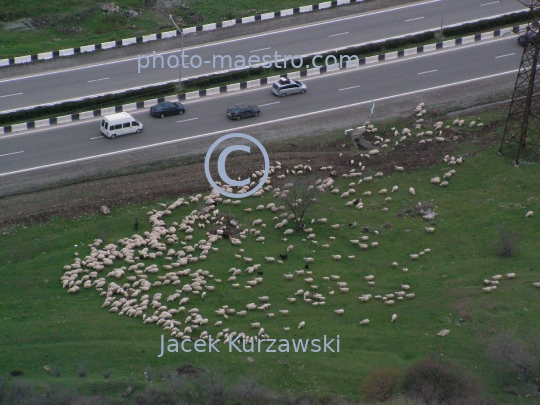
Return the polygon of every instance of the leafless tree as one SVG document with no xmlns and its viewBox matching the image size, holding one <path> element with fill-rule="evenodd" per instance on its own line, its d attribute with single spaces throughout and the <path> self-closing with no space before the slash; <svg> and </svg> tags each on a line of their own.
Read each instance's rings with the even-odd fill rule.
<svg viewBox="0 0 540 405">
<path fill-rule="evenodd" d="M 501 225 L 498 232 L 498 238 L 495 242 L 496 251 L 499 256 L 503 258 L 512 257 L 516 255 L 519 250 L 517 246 L 518 241 L 518 237 L 516 233 L 508 229 Z"/>
<path fill-rule="evenodd" d="M 363 386 L 363 391 L 366 398 L 369 402 L 386 401 L 391 399 L 397 388 L 399 382 L 400 374 L 399 370 L 392 368 L 388 368 L 386 369 L 381 369 L 373 370 L 369 375 Z"/>
<path fill-rule="evenodd" d="M 305 182 L 298 182 L 288 189 L 287 196 L 285 201 L 291 212 L 294 216 L 297 223 L 297 229 L 300 230 L 304 228 L 304 219 L 305 215 L 312 211 L 316 203 L 316 190 L 314 186 Z"/>
<path fill-rule="evenodd" d="M 537 390 L 540 390 L 540 329 L 535 329 L 522 334 L 521 338 L 517 337 L 515 332 L 508 331 L 504 331 L 494 336 L 489 347 L 489 353 L 493 359 L 507 370 L 517 373 L 526 385 L 535 384 Z"/>
</svg>

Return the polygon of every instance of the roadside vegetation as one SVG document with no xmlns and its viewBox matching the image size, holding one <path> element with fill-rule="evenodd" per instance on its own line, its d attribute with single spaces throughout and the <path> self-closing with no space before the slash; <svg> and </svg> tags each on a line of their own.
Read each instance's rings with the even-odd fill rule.
<svg viewBox="0 0 540 405">
<path fill-rule="evenodd" d="M 188 308 L 195 306 L 210 320 L 208 330 L 215 334 L 223 328 L 211 326 L 220 319 L 232 330 L 255 334 L 249 323 L 259 321 L 271 337 L 293 339 L 341 335 L 341 353 L 167 353 L 158 359 L 162 327 L 135 318 L 109 313 L 98 291 L 91 287 L 69 295 L 59 282 L 66 265 L 89 254 L 89 244 L 100 238 L 104 245 L 151 230 L 147 214 L 151 209 L 162 210 L 184 195 L 111 208 L 110 215 L 83 215 L 71 221 L 56 217 L 46 222 L 12 228 L 0 240 L 0 269 L 3 279 L 0 288 L 2 321 L 0 403 L 191 404 L 314 404 L 383 403 L 390 405 L 521 403 L 537 403 L 540 372 L 536 339 L 539 330 L 540 290 L 532 285 L 540 280 L 537 256 L 540 165 L 535 162 L 524 162 L 519 169 L 512 167 L 510 155 L 498 156 L 494 145 L 502 136 L 501 114 L 493 110 L 466 118 L 460 127 L 450 119 L 443 122 L 444 143 L 419 144 L 418 130 L 378 158 L 368 159 L 344 136 L 291 139 L 296 145 L 321 144 L 352 169 L 361 161 L 366 167 L 362 177 L 343 178 L 351 169 L 340 169 L 336 176 L 320 169 L 324 162 L 302 162 L 314 171 L 294 176 L 294 167 L 268 146 L 271 161 L 282 160 L 280 174 L 290 173 L 283 180 L 271 179 L 274 190 L 292 182 L 293 188 L 331 177 L 342 194 L 359 180 L 382 170 L 384 175 L 354 186 L 356 194 L 347 199 L 328 192 L 316 194 L 317 202 L 303 219 L 316 236 L 316 245 L 300 230 L 283 240 L 283 229 L 274 229 L 276 213 L 255 210 L 256 205 L 286 204 L 268 192 L 259 198 L 248 197 L 237 206 L 218 204 L 219 214 L 238 221 L 243 228 L 259 228 L 266 240 L 259 243 L 250 235 L 236 248 L 226 238 L 218 241 L 206 260 L 185 267 L 206 269 L 224 281 L 205 297 L 191 296 Z M 310 286 L 295 271 L 304 268 L 306 255 L 316 258 L 309 268 L 328 304 L 316 307 L 301 301 L 290 305 L 285 299 Z M 227 281 L 232 267 L 245 268 L 246 264 L 234 256 L 241 248 L 262 267 L 264 282 L 246 291 L 244 274 L 238 276 L 242 288 L 236 289 Z M 245 319 L 232 314 L 226 321 L 213 311 L 225 304 L 240 311 L 263 295 L 270 296 L 275 319 L 260 311 L 248 312 Z M 400 141 L 403 126 L 412 128 L 417 116 L 390 122 L 373 122 L 379 130 L 367 137 L 376 142 L 375 135 Z M 409 284 L 416 297 L 388 306 L 372 297 L 368 303 L 359 302 L 358 295 L 392 293 L 400 289 L 400 284 Z M 199 199 L 163 218 L 168 225 L 205 206 Z M 404 146 L 413 144 L 419 154 L 435 161 L 427 166 L 412 158 L 402 164 Z M 322 281 L 322 277 L 338 273 L 351 291 L 341 294 L 334 282 Z M 484 280 L 499 274 L 503 276 L 495 291 L 484 293 Z M 380 245 L 363 250 L 349 241 L 364 236 Z M 456 171 L 445 188 L 429 182 L 452 169 Z M 193 240 L 206 239 L 211 226 L 194 228 Z M 148 293 L 164 292 L 163 302 L 176 286 L 154 287 Z M 364 209 L 344 206 L 349 199 L 362 198 Z M 265 262 L 267 255 L 278 258 L 280 254 L 289 256 L 282 264 Z M 465 161 L 449 166 L 443 159 L 446 153 Z M 376 286 L 368 286 L 363 276 L 374 273 Z M 435 120 L 426 115 L 423 130 L 431 129 Z M 431 250 L 415 261 L 409 256 L 427 248 Z M 437 215 L 425 221 L 425 207 Z M 451 330 L 447 337 L 436 336 L 441 329 Z M 251 225 L 259 217 L 267 228 Z M 284 279 L 285 272 L 295 274 L 291 282 Z M 289 316 L 279 316 L 279 309 L 289 309 Z M 133 219 L 140 220 L 140 228 L 134 232 Z M 358 324 L 364 318 L 371 319 L 368 327 Z M 338 308 L 345 309 L 341 317 L 333 312 Z M 398 163 L 406 167 L 404 171 L 394 170 Z M 507 273 L 516 273 L 515 279 L 505 279 Z M 301 330 L 296 327 L 302 320 L 307 323 Z M 202 184 L 200 193 L 207 194 L 208 188 Z M 387 195 L 377 194 L 382 188 L 389 190 Z M 393 313 L 398 315 L 396 322 L 389 322 Z M 368 189 L 373 196 L 361 196 Z M 327 224 L 315 221 L 327 217 Z M 485 126 L 469 125 L 472 120 Z"/>
</svg>

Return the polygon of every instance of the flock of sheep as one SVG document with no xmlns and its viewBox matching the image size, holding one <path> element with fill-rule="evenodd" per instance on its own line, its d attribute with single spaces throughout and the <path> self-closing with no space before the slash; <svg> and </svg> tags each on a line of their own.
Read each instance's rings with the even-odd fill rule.
<svg viewBox="0 0 540 405">
<path fill-rule="evenodd" d="M 273 324 L 278 317 L 284 325 L 300 303 L 314 307 L 332 306 L 332 295 L 355 293 L 346 280 L 352 276 L 342 261 L 354 261 L 365 251 L 378 248 L 383 241 L 377 231 L 349 240 L 359 253 L 352 255 L 332 253 L 327 249 L 339 250 L 338 232 L 347 225 L 332 223 L 325 217 L 314 218 L 301 232 L 297 228 L 294 214 L 290 213 L 284 201 L 295 186 L 290 182 L 274 188 L 273 179 L 283 184 L 289 177 L 315 172 L 310 165 L 298 165 L 290 169 L 283 168 L 280 162 L 275 162 L 262 189 L 247 199 L 225 199 L 215 190 L 204 196 L 200 193 L 147 212 L 150 230 L 106 244 L 98 238 L 89 246 L 90 252 L 82 258 L 76 252 L 74 262 L 65 266 L 61 279 L 62 287 L 74 295 L 82 289 L 95 288 L 104 297 L 103 308 L 108 308 L 109 312 L 141 319 L 145 323 L 159 325 L 174 337 L 187 340 L 207 339 L 211 333 L 209 327 L 220 328 L 211 334 L 225 343 L 237 335 L 248 343 L 269 337 L 268 330 L 277 331 Z M 385 176 L 382 172 L 366 175 L 366 166 L 371 156 L 378 154 L 378 149 L 359 155 L 361 160 L 347 162 L 353 167 L 338 180 L 337 173 L 331 166 L 321 167 L 318 172 L 325 175 L 309 186 L 321 193 L 328 193 L 350 209 L 350 221 L 358 220 L 365 201 L 377 195 L 385 196 L 381 211 L 388 212 L 392 196 L 401 189 L 396 185 L 389 189 L 374 190 L 375 179 Z M 244 290 L 259 289 L 264 291 L 264 271 L 278 272 L 284 269 L 282 291 L 289 291 L 289 283 L 295 279 L 304 281 L 305 287 L 295 291 L 291 289 L 288 297 L 280 298 L 261 295 L 256 302 L 246 302 L 242 308 L 232 308 L 225 304 L 215 309 L 213 314 L 198 309 L 207 296 L 228 283 L 232 289 Z M 357 299 L 360 306 L 351 315 L 352 319 L 362 312 L 362 306 L 378 301 L 383 305 L 396 307 L 416 297 L 411 286 L 398 280 L 409 271 L 394 261 L 387 264 L 392 268 L 402 267 L 402 272 L 397 273 L 395 288 L 377 293 L 360 293 Z M 415 108 L 415 136 L 407 127 L 401 131 L 391 128 L 397 144 L 414 136 L 423 138 L 420 142 L 444 142 L 442 121 L 435 123 L 432 130 L 423 131 L 425 109 L 423 103 Z M 266 240 L 280 238 L 286 248 L 279 258 L 266 256 L 260 264 L 243 249 L 243 242 L 250 239 L 262 245 Z M 239 263 L 228 270 L 228 275 L 221 269 L 206 269 L 203 263 L 211 255 L 221 255 L 220 248 L 225 244 L 231 244 L 236 251 L 231 258 L 220 258 L 221 263 L 234 259 Z M 255 207 L 245 207 L 242 217 L 247 218 L 261 212 L 269 212 L 273 217 L 271 222 L 262 218 L 232 219 L 223 213 L 233 210 L 225 206 L 249 205 L 249 201 L 258 201 L 263 197 L 275 200 Z M 319 247 L 311 257 L 303 257 L 303 269 L 292 270 L 285 260 L 301 248 L 290 243 L 289 238 L 304 247 Z M 441 177 L 431 178 L 431 184 L 445 187 L 457 171 L 453 168 Z M 245 318 L 244 330 L 234 331 L 227 325 L 229 317 Z M 336 263 L 330 269 L 315 271 L 317 261 L 325 255 Z M 376 274 L 365 274 L 365 290 L 378 290 Z M 268 325 L 249 321 L 251 311 L 266 314 Z M 252 183 L 235 191 L 241 194 L 255 185 L 264 174 L 257 170 L 252 176 Z M 482 290 L 488 292 L 495 290 L 502 276 L 493 276 Z M 464 157 L 445 156 L 443 162 L 456 167 L 464 162 Z M 429 247 L 402 260 L 416 260 L 432 251 Z M 375 146 L 387 148 L 392 142 L 376 135 Z M 180 221 L 170 220 L 177 210 L 187 211 Z M 324 241 L 318 234 L 323 230 L 336 233 Z M 331 308 L 335 316 L 345 316 L 344 308 Z M 435 214 L 427 209 L 423 217 L 427 221 L 432 220 Z M 157 290 L 166 286 L 175 292 L 165 295 Z M 225 191 L 234 192 L 236 187 L 219 184 Z M 367 132 L 376 133 L 377 129 L 367 121 Z M 366 326 L 372 321 L 358 318 L 359 325 Z M 436 228 L 429 226 L 424 230 L 432 235 Z M 295 328 L 301 329 L 309 325 L 302 321 Z M 397 313 L 389 317 L 392 323 L 397 321 Z M 455 120 L 454 125 L 463 126 L 463 120 Z M 415 197 L 415 188 L 409 187 L 408 192 Z M 282 327 L 287 333 L 294 324 Z M 510 272 L 505 278 L 512 279 L 516 276 Z M 483 125 L 471 121 L 469 127 Z M 396 171 L 404 171 L 403 167 L 395 166 Z M 201 239 L 193 234 L 204 235 Z M 357 226 L 355 221 L 349 227 Z"/>
</svg>

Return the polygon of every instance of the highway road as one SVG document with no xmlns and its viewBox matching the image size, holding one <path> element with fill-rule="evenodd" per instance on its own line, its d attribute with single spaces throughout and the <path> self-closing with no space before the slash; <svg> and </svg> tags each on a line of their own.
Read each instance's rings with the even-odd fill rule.
<svg viewBox="0 0 540 405">
<path fill-rule="evenodd" d="M 178 142 L 188 142 L 203 137 L 212 137 L 233 132 L 249 133 L 249 128 L 256 126 L 271 126 L 273 122 L 281 122 L 311 115 L 319 115 L 335 109 L 352 108 L 361 104 L 407 94 L 414 94 L 430 89 L 505 74 L 516 75 L 523 49 L 518 44 L 514 35 L 488 41 L 384 62 L 355 69 L 306 78 L 308 92 L 283 98 L 272 96 L 270 86 L 214 96 L 185 102 L 186 110 L 185 115 L 153 119 L 146 110 L 132 114 L 146 126 L 141 134 L 124 136 L 111 140 L 100 136 L 98 119 L 35 130 L 26 133 L 9 135 L 0 138 L 0 179 L 7 175 L 36 170 L 65 163 L 90 159 Z M 226 109 L 238 103 L 255 104 L 261 107 L 261 116 L 231 122 L 225 115 Z M 447 91 L 451 92 L 456 90 L 449 86 Z"/>
<path fill-rule="evenodd" d="M 517 0 L 430 0 L 425 2 L 296 27 L 219 42 L 185 48 L 186 66 L 192 56 L 198 55 L 201 59 L 193 58 L 193 64 L 203 63 L 200 68 L 190 67 L 183 69 L 182 78 L 187 78 L 229 69 L 219 63 L 213 66 L 213 55 L 230 55 L 233 61 L 239 54 L 247 61 L 250 56 L 278 55 L 303 55 L 323 52 L 329 50 L 439 28 L 443 17 L 445 26 L 522 10 L 523 6 Z M 156 59 L 156 69 L 152 68 L 151 58 L 147 69 L 138 69 L 137 57 L 90 65 L 82 66 L 23 77 L 13 78 L 0 81 L 0 113 L 51 103 L 171 81 L 178 79 L 179 68 L 167 68 L 167 58 L 172 55 L 179 56 L 179 50 L 163 52 L 165 68 L 161 68 L 161 61 Z M 174 67 L 176 61 L 172 58 L 170 62 Z"/>
</svg>

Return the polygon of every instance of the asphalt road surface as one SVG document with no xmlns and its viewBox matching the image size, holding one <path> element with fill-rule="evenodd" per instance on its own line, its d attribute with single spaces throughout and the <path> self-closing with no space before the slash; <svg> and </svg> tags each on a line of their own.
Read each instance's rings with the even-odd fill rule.
<svg viewBox="0 0 540 405">
<path fill-rule="evenodd" d="M 198 45 L 185 49 L 185 66 L 182 70 L 182 79 L 230 69 L 227 59 L 222 65 L 220 58 L 215 59 L 214 55 L 229 55 L 233 63 L 237 60 L 249 62 L 249 57 L 261 57 L 265 55 L 273 61 L 277 55 L 303 55 L 323 52 L 329 50 L 438 28 L 444 20 L 445 26 L 522 10 L 523 6 L 516 0 L 433 0 L 418 4 L 409 5 L 286 29 L 213 43 Z M 41 105 L 171 81 L 179 79 L 180 68 L 168 68 L 167 61 L 171 55 L 178 57 L 170 59 L 169 65 L 175 66 L 180 52 L 176 50 L 162 53 L 164 69 L 160 59 L 156 58 L 155 69 L 152 55 L 148 60 L 137 57 L 37 74 L 0 81 L 0 113 Z M 139 68 L 138 65 L 144 66 L 148 63 L 148 68 Z"/>
<path fill-rule="evenodd" d="M 305 78 L 308 92 L 279 99 L 271 94 L 270 86 L 233 93 L 219 95 L 185 102 L 186 112 L 183 116 L 172 116 L 161 119 L 151 117 L 146 110 L 131 114 L 144 124 L 144 131 L 140 134 L 127 135 L 111 140 L 100 135 L 98 118 L 80 122 L 39 129 L 20 134 L 7 135 L 0 138 L 0 178 L 10 175 L 91 159 L 185 141 L 188 149 L 190 141 L 205 138 L 215 139 L 220 135 L 235 132 L 249 133 L 249 128 L 269 126 L 302 117 L 323 115 L 327 112 L 400 96 L 448 86 L 448 92 L 452 91 L 450 84 L 464 83 L 494 76 L 516 74 L 522 52 L 514 35 L 494 40 L 388 61 L 351 70 Z M 261 108 L 261 116 L 235 121 L 226 118 L 226 109 L 238 103 L 255 104 Z"/>
</svg>

